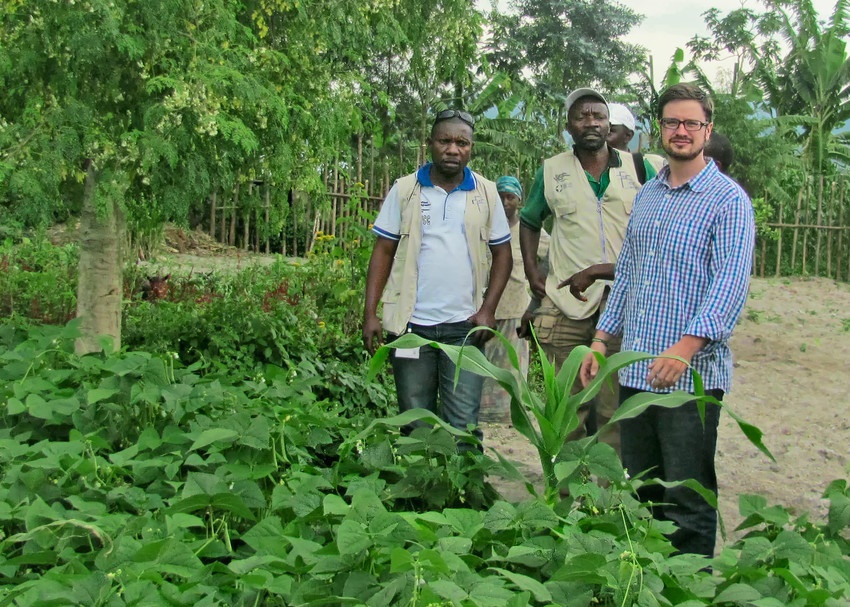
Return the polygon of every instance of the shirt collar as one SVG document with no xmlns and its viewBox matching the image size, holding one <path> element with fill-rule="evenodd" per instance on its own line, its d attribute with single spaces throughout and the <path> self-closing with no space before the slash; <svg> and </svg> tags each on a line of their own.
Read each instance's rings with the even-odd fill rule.
<svg viewBox="0 0 850 607">
<path fill-rule="evenodd" d="M 710 181 L 717 177 L 720 172 L 716 164 L 712 160 L 708 160 L 705 168 L 680 187 L 688 186 L 694 192 L 701 192 L 707 188 Z M 669 165 L 665 165 L 659 172 L 658 176 L 670 189 L 669 180 L 670 169 Z"/>
<path fill-rule="evenodd" d="M 618 168 L 622 166 L 622 160 L 619 151 L 612 147 L 608 146 L 609 155 L 608 160 L 607 169 L 614 168 Z M 576 146 L 574 144 L 573 149 L 573 154 L 578 157 Z"/>
<path fill-rule="evenodd" d="M 417 171 L 417 179 L 422 187 L 434 187 L 430 174 L 430 169 L 433 163 L 428 162 Z M 455 189 L 457 190 L 470 191 L 475 189 L 475 179 L 472 172 L 468 167 L 464 167 L 464 176 L 462 181 Z"/>
</svg>

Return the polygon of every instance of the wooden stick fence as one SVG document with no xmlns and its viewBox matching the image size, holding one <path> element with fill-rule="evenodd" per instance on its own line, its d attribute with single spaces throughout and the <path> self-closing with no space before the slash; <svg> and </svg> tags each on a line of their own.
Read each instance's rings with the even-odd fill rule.
<svg viewBox="0 0 850 607">
<path fill-rule="evenodd" d="M 780 203 L 774 220 L 765 224 L 774 234 L 760 234 L 757 240 L 754 274 L 762 277 L 766 276 L 766 266 L 772 267 L 772 276 L 793 275 L 809 275 L 822 276 L 850 282 L 850 214 L 848 210 L 847 183 L 845 179 L 829 180 L 822 176 L 815 180 L 809 180 L 798 194 L 792 218 L 786 218 L 786 205 Z"/>
<path fill-rule="evenodd" d="M 363 136 L 357 136 L 353 159 L 339 155 L 321 174 L 325 192 L 313 193 L 293 190 L 276 185 L 269 178 L 235 184 L 230 191 L 213 191 L 207 200 L 209 223 L 205 228 L 212 237 L 227 245 L 265 253 L 276 251 L 286 256 L 303 256 L 313 250 L 321 237 L 332 236 L 342 247 L 352 240 L 353 226 L 367 227 L 373 219 L 392 184 L 391 177 L 411 172 L 417 167 L 427 151 L 419 146 L 405 146 L 400 142 L 394 158 L 378 158 L 374 140 L 364 141 Z"/>
<path fill-rule="evenodd" d="M 346 247 L 372 221 L 392 184 L 391 177 L 411 172 L 423 159 L 428 151 L 418 146 L 398 146 L 396 158 L 377 158 L 374 141 L 365 142 L 358 136 L 353 158 L 340 157 L 322 172 L 323 193 L 315 194 L 279 188 L 268 179 L 234 185 L 230 191 L 212 192 L 209 198 L 209 234 L 225 244 L 268 253 L 274 250 L 286 256 L 303 256 L 314 250 L 317 244 L 333 237 L 335 245 Z M 780 202 L 772 221 L 765 224 L 771 233 L 758 235 L 753 264 L 753 275 L 820 275 L 850 282 L 850 215 L 847 179 L 820 179 L 808 179 L 796 196 L 796 204 Z M 405 151 L 412 155 L 406 160 Z"/>
</svg>

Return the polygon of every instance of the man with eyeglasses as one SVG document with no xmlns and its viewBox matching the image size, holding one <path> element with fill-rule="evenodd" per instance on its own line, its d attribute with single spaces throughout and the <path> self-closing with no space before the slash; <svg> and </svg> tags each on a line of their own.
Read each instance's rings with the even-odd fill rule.
<svg viewBox="0 0 850 607">
<path fill-rule="evenodd" d="M 428 141 L 431 161 L 412 174 L 398 179 L 387 195 L 372 230 L 377 236 L 368 269 L 362 335 L 367 350 L 373 354 L 382 341 L 382 328 L 391 340 L 407 332 L 450 345 L 463 345 L 470 330 L 478 326 L 496 327 L 495 312 L 512 270 L 510 228 L 495 184 L 467 168 L 473 145 L 474 119 L 468 112 L 448 109 L 436 115 Z M 394 349 L 390 355 L 397 389 L 399 408 L 403 411 L 415 408 L 429 409 L 457 429 L 465 430 L 478 424 L 483 377 L 462 369 L 455 386 L 455 366 L 445 354 L 431 346 L 408 350 Z M 470 338 L 473 345 L 480 348 L 493 333 L 479 330 Z M 379 300 L 383 301 L 383 320 L 376 315 Z M 467 451 L 471 445 L 461 442 L 459 448 Z"/>
<path fill-rule="evenodd" d="M 643 160 L 643 178 L 638 175 L 632 155 L 612 148 L 606 141 L 610 128 L 608 103 L 600 93 L 590 88 L 580 88 L 570 93 L 566 100 L 567 129 L 574 142 L 574 148 L 546 160 L 536 175 L 525 206 L 520 214 L 520 237 L 524 267 L 533 295 L 542 301 L 532 317 L 535 336 L 548 357 L 560 368 L 575 347 L 590 344 L 600 313 L 604 308 L 634 199 L 643 182 L 654 178 L 656 171 L 649 162 Z M 616 409 L 618 400 L 615 383 L 606 385 L 592 404 L 585 405 L 579 411 L 580 425 L 569 439 L 574 440 L 586 436 L 587 431 L 607 424 Z M 549 272 L 545 277 L 539 270 L 537 256 L 540 233 L 545 219 L 552 214 L 553 220 L 549 253 Z M 617 426 L 608 426 L 601 432 L 600 439 L 619 451 L 619 432 Z M 577 380 L 574 390 L 582 388 Z"/>
<path fill-rule="evenodd" d="M 620 370 L 620 401 L 640 393 L 663 395 L 674 390 L 695 391 L 688 364 L 700 373 L 706 392 L 720 401 L 731 385 L 732 359 L 728 341 L 747 297 L 756 229 L 752 205 L 745 191 L 704 156 L 704 148 L 712 133 L 713 102 L 694 84 L 678 84 L 664 91 L 657 102 L 662 144 L 670 162 L 637 196 L 616 271 L 616 276 L 608 305 L 599 322 L 591 348 L 603 354 L 610 353 L 609 346 L 622 336 L 622 349 L 652 353 L 659 357 Z M 633 476 L 643 473 L 669 483 L 694 479 L 716 494 L 717 486 L 714 463 L 720 407 L 706 403 L 704 424 L 695 401 L 674 409 L 653 405 L 636 418 L 621 422 L 623 464 Z M 670 537 L 677 551 L 713 556 L 716 531 L 716 511 L 696 492 L 683 486 L 643 485 L 638 492 L 643 501 L 652 503 L 654 517 L 673 522 L 678 527 Z M 581 377 L 585 385 L 597 372 L 597 360 L 590 354 L 582 364 Z"/>
</svg>

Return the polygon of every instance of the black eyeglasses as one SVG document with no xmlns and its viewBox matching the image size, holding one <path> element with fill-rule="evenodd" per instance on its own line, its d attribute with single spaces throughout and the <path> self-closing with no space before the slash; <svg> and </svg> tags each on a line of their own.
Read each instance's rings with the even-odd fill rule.
<svg viewBox="0 0 850 607">
<path fill-rule="evenodd" d="M 464 111 L 452 109 L 448 109 L 442 111 L 437 114 L 434 123 L 435 124 L 439 122 L 452 119 L 457 118 L 474 128 L 475 120 L 471 114 Z"/>
<path fill-rule="evenodd" d="M 674 131 L 678 129 L 679 125 L 684 125 L 686 131 L 695 132 L 700 130 L 710 124 L 709 122 L 703 122 L 691 119 L 689 120 L 680 120 L 673 118 L 661 118 L 659 122 L 662 128 Z"/>
</svg>

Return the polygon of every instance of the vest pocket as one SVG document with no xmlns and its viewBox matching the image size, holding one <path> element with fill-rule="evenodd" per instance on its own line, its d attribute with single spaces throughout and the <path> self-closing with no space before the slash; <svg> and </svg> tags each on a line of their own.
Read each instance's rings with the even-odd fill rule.
<svg viewBox="0 0 850 607">
<path fill-rule="evenodd" d="M 575 213 L 577 208 L 576 202 L 574 198 L 566 198 L 558 197 L 553 202 L 553 214 L 559 217 L 566 217 Z"/>
</svg>

